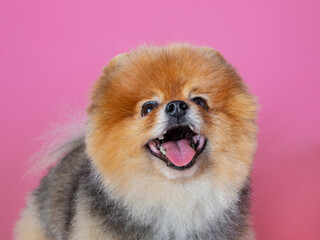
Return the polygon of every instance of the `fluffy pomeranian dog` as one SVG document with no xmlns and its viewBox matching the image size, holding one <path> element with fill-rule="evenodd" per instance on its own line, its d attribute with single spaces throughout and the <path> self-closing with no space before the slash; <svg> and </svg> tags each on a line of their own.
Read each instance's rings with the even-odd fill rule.
<svg viewBox="0 0 320 240">
<path fill-rule="evenodd" d="M 111 60 L 94 86 L 91 97 L 91 103 L 87 111 L 88 119 L 84 136 L 69 140 L 67 152 L 42 180 L 39 187 L 30 194 L 28 204 L 16 226 L 16 239 L 40 240 L 61 239 L 80 240 L 117 240 L 121 239 L 138 240 L 200 239 L 211 240 L 255 239 L 250 223 L 250 172 L 256 146 L 256 115 L 257 109 L 255 100 L 232 66 L 216 51 L 207 47 L 197 47 L 186 44 L 172 44 L 159 47 L 141 47 L 128 53 L 122 54 Z"/>
</svg>

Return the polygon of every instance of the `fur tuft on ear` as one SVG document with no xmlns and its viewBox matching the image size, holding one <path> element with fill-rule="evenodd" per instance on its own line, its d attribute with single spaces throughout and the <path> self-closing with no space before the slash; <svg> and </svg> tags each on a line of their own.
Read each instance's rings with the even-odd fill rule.
<svg viewBox="0 0 320 240">
<path fill-rule="evenodd" d="M 119 54 L 110 60 L 107 66 L 105 67 L 104 68 L 102 72 L 103 73 L 100 79 L 110 79 L 110 76 L 112 76 L 116 70 L 128 57 L 129 53 L 121 53 L 123 54 Z M 105 89 L 109 83 L 109 81 L 96 81 L 93 85 L 93 86 L 90 92 L 90 98 L 93 99 L 93 92 L 98 91 L 95 89 Z M 87 109 L 87 112 L 89 115 L 92 114 L 96 106 L 95 105 L 93 100 L 92 102 Z"/>
<path fill-rule="evenodd" d="M 129 54 L 127 53 L 121 53 L 123 54 L 119 54 L 110 60 L 109 64 L 107 66 L 104 70 L 104 72 L 109 70 L 107 69 L 113 69 L 117 67 L 121 64 L 121 62 L 125 60 L 125 58 L 127 58 Z"/>
<path fill-rule="evenodd" d="M 212 57 L 216 59 L 218 59 L 222 62 L 226 62 L 226 61 L 222 55 L 216 50 L 212 48 L 205 46 L 201 47 L 200 46 L 200 50 L 204 51 L 208 56 L 209 54 L 211 58 Z"/>
</svg>

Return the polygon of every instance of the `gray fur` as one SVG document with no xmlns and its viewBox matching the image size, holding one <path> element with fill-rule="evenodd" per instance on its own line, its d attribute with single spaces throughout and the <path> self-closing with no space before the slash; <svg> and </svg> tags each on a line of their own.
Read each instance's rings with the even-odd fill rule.
<svg viewBox="0 0 320 240">
<path fill-rule="evenodd" d="M 77 145 L 54 167 L 50 169 L 48 175 L 43 178 L 39 187 L 32 193 L 44 228 L 48 239 L 69 239 L 72 232 L 73 222 L 75 221 L 77 210 L 84 209 L 100 223 L 101 231 L 110 234 L 116 239 L 164 239 L 153 226 L 152 222 L 147 224 L 133 219 L 127 209 L 118 201 L 113 200 L 107 190 L 103 188 L 97 172 L 93 170 L 90 159 L 86 156 L 84 141 L 77 141 Z M 208 239 L 225 240 L 239 239 L 248 229 L 247 220 L 250 198 L 250 188 L 248 183 L 241 191 L 239 201 L 229 209 L 218 219 L 213 219 L 208 225 L 205 232 L 194 232 L 189 235 L 187 239 L 200 239 L 204 240 Z M 169 234 L 172 240 L 177 239 L 173 232 Z M 154 221 L 157 221 L 158 216 L 154 216 Z"/>
</svg>

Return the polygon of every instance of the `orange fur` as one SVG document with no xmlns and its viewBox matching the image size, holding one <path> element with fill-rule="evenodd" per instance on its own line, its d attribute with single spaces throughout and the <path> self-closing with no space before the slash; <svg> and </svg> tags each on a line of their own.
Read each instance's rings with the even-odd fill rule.
<svg viewBox="0 0 320 240">
<path fill-rule="evenodd" d="M 197 173 L 191 178 L 183 181 L 189 181 L 209 172 L 212 180 L 220 184 L 222 188 L 238 190 L 242 187 L 250 172 L 252 159 L 255 149 L 255 143 L 256 127 L 255 122 L 257 110 L 254 97 L 249 94 L 246 87 L 235 71 L 217 51 L 206 47 L 197 48 L 186 44 L 174 44 L 163 47 L 141 47 L 129 53 L 120 55 L 111 61 L 94 87 L 92 94 L 92 103 L 88 110 L 89 118 L 89 132 L 87 138 L 87 151 L 94 161 L 99 171 L 112 182 L 117 184 L 118 191 L 124 192 L 128 190 L 128 182 L 143 176 L 148 177 L 154 181 L 170 182 L 150 163 L 150 155 L 145 146 L 149 139 L 154 138 L 153 133 L 155 123 L 159 117 L 160 112 L 168 102 L 175 100 L 182 100 L 188 103 L 197 113 L 202 122 L 200 133 L 206 135 L 209 142 L 205 152 L 199 156 L 201 163 Z M 146 117 L 141 117 L 140 113 L 142 104 L 147 100 L 159 100 L 159 107 Z M 204 96 L 209 106 L 209 112 L 201 109 L 191 101 L 191 96 Z"/>
</svg>

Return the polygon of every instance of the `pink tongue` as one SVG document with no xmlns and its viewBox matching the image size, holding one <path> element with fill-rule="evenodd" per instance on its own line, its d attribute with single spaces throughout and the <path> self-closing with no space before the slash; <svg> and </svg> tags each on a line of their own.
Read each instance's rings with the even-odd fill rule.
<svg viewBox="0 0 320 240">
<path fill-rule="evenodd" d="M 196 152 L 195 151 L 190 145 L 190 141 L 183 139 L 182 140 L 176 141 L 172 141 L 166 142 L 162 144 L 163 147 L 166 151 L 166 156 L 174 165 L 179 166 L 185 166 L 190 163 Z"/>
</svg>

